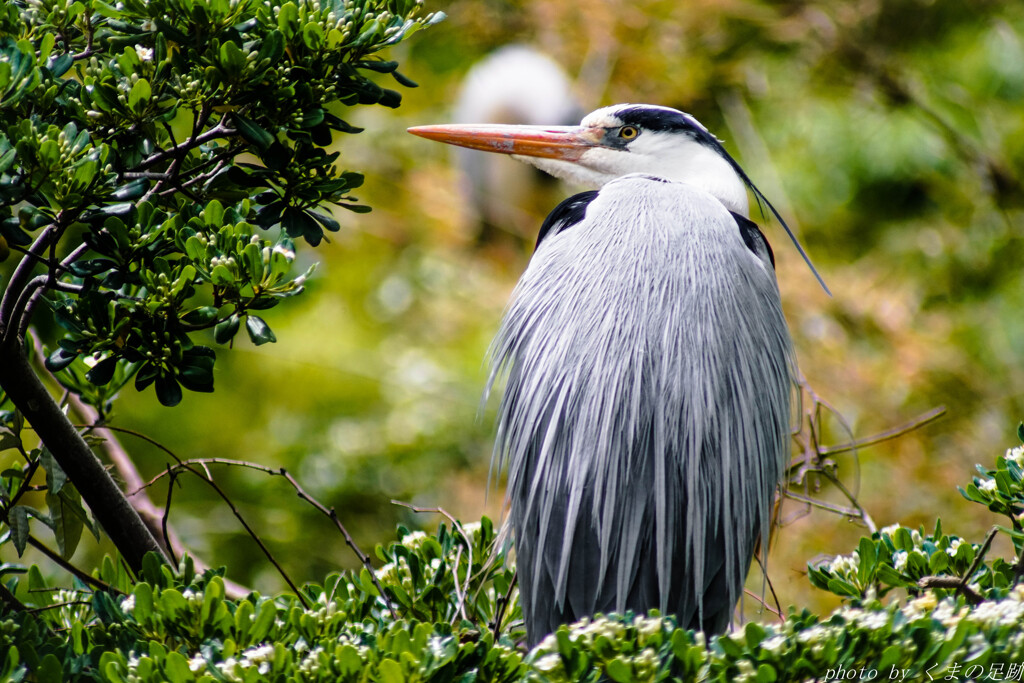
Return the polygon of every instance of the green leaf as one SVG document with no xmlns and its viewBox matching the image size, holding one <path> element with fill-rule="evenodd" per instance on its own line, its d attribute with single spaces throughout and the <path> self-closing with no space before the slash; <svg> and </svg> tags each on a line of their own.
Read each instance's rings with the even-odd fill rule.
<svg viewBox="0 0 1024 683">
<path fill-rule="evenodd" d="M 155 388 L 158 399 L 162 405 L 169 407 L 173 407 L 179 404 L 182 398 L 182 390 L 175 378 L 167 374 L 160 374 L 155 381 Z"/>
<path fill-rule="evenodd" d="M 136 390 L 141 392 L 151 384 L 156 379 L 160 372 L 158 368 L 151 363 L 146 363 L 136 373 L 134 385 Z"/>
<path fill-rule="evenodd" d="M 938 550 L 929 556 L 929 571 L 933 574 L 939 574 L 945 571 L 949 566 L 950 556 L 943 550 Z"/>
<path fill-rule="evenodd" d="M 232 41 L 228 40 L 221 45 L 220 54 L 220 62 L 222 67 L 226 73 L 231 79 L 235 80 L 239 78 L 244 70 L 246 65 L 246 57 L 238 46 Z"/>
<path fill-rule="evenodd" d="M 278 615 L 278 610 L 272 600 L 266 600 L 260 606 L 259 612 L 255 620 L 252 624 L 250 635 L 253 642 L 259 642 L 267 638 L 273 625 Z"/>
<path fill-rule="evenodd" d="M 128 99 L 129 108 L 134 112 L 139 115 L 143 113 L 152 95 L 152 90 L 149 82 L 145 78 L 140 78 L 132 87 L 129 92 Z"/>
<path fill-rule="evenodd" d="M 229 268 L 223 264 L 218 264 L 211 270 L 211 280 L 215 285 L 224 286 L 230 286 L 235 282 L 235 277 Z"/>
<path fill-rule="evenodd" d="M 17 155 L 15 148 L 9 149 L 0 156 L 0 174 L 6 172 L 13 164 Z"/>
<path fill-rule="evenodd" d="M 41 683 L 62 683 L 66 680 L 64 676 L 64 668 L 59 658 L 54 654 L 51 653 L 46 655 L 35 669 L 35 680 Z"/>
<path fill-rule="evenodd" d="M 605 671 L 610 678 L 618 683 L 629 683 L 634 680 L 632 668 L 621 656 L 609 661 L 606 666 Z"/>
<path fill-rule="evenodd" d="M 214 330 L 214 337 L 216 342 L 220 344 L 226 344 L 232 340 L 239 329 L 241 321 L 239 315 L 235 313 L 225 320 L 217 324 Z"/>
<path fill-rule="evenodd" d="M 40 454 L 40 463 L 46 473 L 46 483 L 49 493 L 58 494 L 67 481 L 67 477 L 60 465 L 54 458 L 51 452 L 47 448 L 43 448 Z"/>
<path fill-rule="evenodd" d="M 273 135 L 249 119 L 239 114 L 234 114 L 234 119 L 236 128 L 241 136 L 248 142 L 256 147 L 261 151 L 265 150 L 277 140 Z"/>
<path fill-rule="evenodd" d="M 67 367 L 80 355 L 62 348 L 58 348 L 45 359 L 45 366 L 51 372 L 56 373 Z"/>
<path fill-rule="evenodd" d="M 135 605 L 133 613 L 136 620 L 140 623 L 145 623 L 153 609 L 153 590 L 149 583 L 142 582 L 137 583 L 133 592 Z"/>
<path fill-rule="evenodd" d="M 111 356 L 101 361 L 91 368 L 86 374 L 86 379 L 92 383 L 99 386 L 105 385 L 109 383 L 113 377 L 117 367 L 119 359 L 115 356 Z"/>
<path fill-rule="evenodd" d="M 378 666 L 378 680 L 382 683 L 404 683 L 405 679 L 399 662 L 389 658 L 383 658 Z"/>
<path fill-rule="evenodd" d="M 66 559 L 70 559 L 74 553 L 81 538 L 86 514 L 81 505 L 81 498 L 72 484 L 67 484 L 60 489 L 60 493 L 56 494 L 48 491 L 46 495 L 46 500 L 53 525 L 54 534 L 60 554 Z"/>
<path fill-rule="evenodd" d="M 397 71 L 393 71 L 391 75 L 396 81 L 402 85 L 407 87 L 414 88 L 418 87 L 418 84 Z"/>
<path fill-rule="evenodd" d="M 253 315 L 249 315 L 246 320 L 246 328 L 251 341 L 258 346 L 267 343 L 272 343 L 277 341 L 276 337 L 270 328 L 264 320 L 258 316 Z"/>
<path fill-rule="evenodd" d="M 290 39 L 295 36 L 299 29 L 299 11 L 297 6 L 292 2 L 287 2 L 281 6 L 278 15 L 278 27 L 286 39 Z"/>
<path fill-rule="evenodd" d="M 189 325 L 204 326 L 208 325 L 217 319 L 218 308 L 211 306 L 203 306 L 187 312 L 181 317 L 181 321 Z"/>
<path fill-rule="evenodd" d="M 319 51 L 324 44 L 325 38 L 323 31 L 320 25 L 314 22 L 308 22 L 302 29 L 302 37 L 303 41 L 307 47 L 314 51 Z"/>
<path fill-rule="evenodd" d="M 827 584 L 828 590 L 840 596 L 853 597 L 859 597 L 860 593 L 853 584 L 841 579 L 831 578 Z"/>
<path fill-rule="evenodd" d="M 282 56 L 285 50 L 285 43 L 283 34 L 278 30 L 273 30 L 264 37 L 258 53 L 258 60 L 267 60 L 272 64 L 276 63 Z"/>
<path fill-rule="evenodd" d="M 26 547 L 29 535 L 29 509 L 22 505 L 16 505 L 8 511 L 8 522 L 11 532 L 11 537 L 18 555 L 20 558 L 22 556 Z"/>
<path fill-rule="evenodd" d="M 863 586 L 867 586 L 870 582 L 876 562 L 876 551 L 875 546 L 871 539 L 862 536 L 858 548 L 859 561 L 858 572 L 858 582 Z"/>
</svg>

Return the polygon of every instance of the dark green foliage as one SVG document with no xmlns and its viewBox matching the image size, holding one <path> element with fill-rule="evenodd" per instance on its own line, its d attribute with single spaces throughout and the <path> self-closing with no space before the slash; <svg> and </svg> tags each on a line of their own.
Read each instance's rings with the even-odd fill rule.
<svg viewBox="0 0 1024 683">
<path fill-rule="evenodd" d="M 489 519 L 476 524 L 442 524 L 434 535 L 400 529 L 398 542 L 376 549 L 382 568 L 330 576 L 323 585 L 306 585 L 297 596 L 228 598 L 222 572 L 196 573 L 187 557 L 176 571 L 149 555 L 139 580 L 131 579 L 120 564 L 105 560 L 97 575 L 109 588 L 51 591 L 33 566 L 24 579 L 6 581 L 11 591 L 39 608 L 33 612 L 7 609 L 0 624 L 0 651 L 6 651 L 5 680 L 206 681 L 544 681 L 552 683 L 709 680 L 761 682 L 842 678 L 855 669 L 860 678 L 895 679 L 1011 677 L 1024 656 L 1024 587 L 1017 583 L 1011 563 L 984 558 L 989 543 L 978 546 L 944 533 L 939 523 L 930 535 L 895 525 L 862 540 L 856 553 L 811 570 L 811 583 L 844 597 L 846 604 L 825 617 L 792 610 L 782 623 L 751 623 L 711 642 L 657 614 L 600 616 L 562 627 L 525 656 L 515 646 L 523 637 L 512 571 Z M 1024 448 L 1015 448 L 974 484 L 982 492 L 1024 457 Z M 1011 477 L 1003 494 L 1007 500 L 1024 496 L 1020 478 Z M 894 588 L 906 588 L 907 598 L 881 601 Z"/>
<path fill-rule="evenodd" d="M 265 310 L 302 291 L 304 277 L 290 274 L 297 237 L 315 246 L 341 226 L 324 208 L 325 204 L 365 212 L 351 192 L 362 184 L 363 175 L 338 168 L 339 153 L 324 150 L 338 135 L 360 132 L 341 118 L 347 106 L 376 104 L 398 107 L 400 95 L 375 83 L 370 76 L 389 72 L 401 85 L 414 85 L 396 71 L 397 64 L 373 56 L 444 16 L 440 13 L 417 19 L 419 3 L 364 0 L 345 2 L 230 2 L 226 0 L 166 0 L 109 4 L 99 1 L 50 0 L 7 4 L 0 39 L 0 228 L 5 254 L 9 245 L 55 249 L 62 241 L 60 261 L 47 261 L 53 278 L 45 284 L 45 295 L 65 335 L 51 344 L 46 366 L 69 388 L 105 412 L 111 397 L 132 375 L 139 390 L 153 385 L 162 404 L 176 405 L 183 390 L 213 391 L 215 353 L 196 339 L 196 332 L 213 328 L 216 344 L 232 343 L 243 319 L 254 345 L 277 340 L 267 321 L 249 311 Z M 31 311 L 12 309 L 4 324 L 23 328 Z"/>
<path fill-rule="evenodd" d="M 221 572 L 196 573 L 186 558 L 176 572 L 150 555 L 140 581 L 132 581 L 120 566 L 106 560 L 98 575 L 111 589 L 98 591 L 60 591 L 39 600 L 46 607 L 38 613 L 6 613 L 0 625 L 0 651 L 7 653 L 7 676 L 30 675 L 44 681 L 49 666 L 58 680 L 152 681 L 157 682 L 241 680 L 322 681 L 517 681 L 526 673 L 521 656 L 505 632 L 497 642 L 485 620 L 494 616 L 496 599 L 506 594 L 511 571 L 505 569 L 489 519 L 452 530 L 442 526 L 434 537 L 406 533 L 400 542 L 377 550 L 380 556 L 394 561 L 376 573 L 387 594 L 409 596 L 411 603 L 395 602 L 396 620 L 379 595 L 367 571 L 330 576 L 323 586 L 306 585 L 299 596 L 265 597 L 254 593 L 241 600 L 227 598 Z M 28 588 L 45 589 L 36 570 L 27 579 Z M 467 592 L 452 590 L 457 580 Z"/>
</svg>

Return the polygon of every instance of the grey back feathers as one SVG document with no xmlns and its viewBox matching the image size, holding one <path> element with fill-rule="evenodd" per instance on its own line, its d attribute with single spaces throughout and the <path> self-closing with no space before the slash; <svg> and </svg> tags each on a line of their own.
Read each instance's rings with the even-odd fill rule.
<svg viewBox="0 0 1024 683">
<path fill-rule="evenodd" d="M 500 404 L 495 464 L 509 467 L 508 493 L 528 639 L 532 645 L 560 624 L 599 612 L 658 609 L 677 616 L 682 626 L 720 632 L 728 625 L 759 537 L 767 541 L 774 493 L 787 457 L 793 356 L 767 243 L 708 193 L 687 184 L 633 174 L 608 182 L 601 190 L 570 198 L 550 217 L 533 258 L 517 286 L 492 349 L 491 387 L 503 375 L 508 377 Z"/>
</svg>

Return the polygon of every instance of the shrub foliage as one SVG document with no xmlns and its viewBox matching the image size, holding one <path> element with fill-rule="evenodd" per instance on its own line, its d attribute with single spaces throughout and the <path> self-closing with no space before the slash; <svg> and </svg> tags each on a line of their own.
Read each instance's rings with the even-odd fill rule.
<svg viewBox="0 0 1024 683">
<path fill-rule="evenodd" d="M 399 541 L 377 549 L 382 568 L 331 575 L 322 586 L 308 584 L 297 593 L 273 598 L 253 593 L 241 600 L 226 597 L 222 570 L 197 574 L 186 557 L 175 570 L 150 554 L 138 581 L 117 563 L 106 559 L 93 582 L 59 590 L 46 586 L 36 568 L 7 582 L 9 600 L 0 629 L 0 651 L 5 652 L 4 680 L 213 681 L 618 681 L 716 680 L 720 681 L 879 680 L 1019 680 L 1024 653 L 1024 586 L 1019 583 L 1019 561 L 987 557 L 994 533 L 1008 532 L 1019 557 L 1024 541 L 1017 519 L 1024 510 L 1024 447 L 1016 447 L 997 459 L 995 469 L 982 468 L 962 494 L 1011 519 L 979 544 L 943 532 L 940 521 L 931 532 L 894 525 L 862 539 L 855 552 L 809 569 L 812 584 L 843 597 L 844 606 L 825 616 L 793 611 L 776 623 L 751 623 L 710 641 L 657 614 L 600 616 L 562 627 L 527 654 L 518 649 L 523 633 L 513 569 L 490 521 L 442 524 L 434 535 L 399 529 Z"/>
</svg>

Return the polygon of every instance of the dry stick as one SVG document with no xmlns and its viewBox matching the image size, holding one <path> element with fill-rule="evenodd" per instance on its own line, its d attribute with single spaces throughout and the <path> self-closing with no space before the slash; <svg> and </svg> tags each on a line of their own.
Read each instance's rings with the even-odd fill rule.
<svg viewBox="0 0 1024 683">
<path fill-rule="evenodd" d="M 66 601 L 38 607 L 30 608 L 26 611 L 33 614 L 48 611 L 52 609 L 57 609 L 70 606 L 90 606 L 92 601 L 82 600 L 76 600 L 74 601 Z"/>
<path fill-rule="evenodd" d="M 512 581 L 511 581 L 507 592 L 497 602 L 492 631 L 496 643 L 499 637 L 500 627 L 505 611 L 510 603 L 512 594 L 515 590 L 518 582 L 518 572 L 516 571 L 513 575 Z"/>
<path fill-rule="evenodd" d="M 805 503 L 806 505 L 815 507 L 837 514 L 847 517 L 856 517 L 860 514 L 856 509 L 840 506 L 787 490 L 784 495 L 798 502 Z"/>
<path fill-rule="evenodd" d="M 157 506 L 145 492 L 146 485 L 134 462 L 115 434 L 122 433 L 137 437 L 158 448 L 177 462 L 181 462 L 180 458 L 168 448 L 151 438 L 132 430 L 105 425 L 99 427 L 99 417 L 94 408 L 82 402 L 78 396 L 70 393 L 69 400 L 73 409 L 88 425 L 86 429 L 103 439 L 101 448 L 114 466 L 125 485 L 128 500 L 155 537 L 162 532 L 163 542 L 175 565 L 177 556 L 189 552 L 184 543 L 169 524 L 165 510 Z M 238 599 L 243 598 L 251 592 L 249 588 L 225 578 L 224 583 L 226 594 L 230 597 Z M 190 551 L 195 569 L 200 573 L 210 568 L 208 564 L 197 558 Z"/>
<path fill-rule="evenodd" d="M 11 611 L 24 612 L 28 610 L 27 606 L 20 602 L 14 594 L 2 583 L 0 583 L 0 601 L 4 606 L 6 611 Z"/>
<path fill-rule="evenodd" d="M 242 516 L 240 512 L 227 495 L 216 483 L 207 472 L 205 476 L 188 465 L 188 461 L 183 461 L 168 448 L 151 438 L 131 430 L 107 426 L 99 429 L 104 429 L 127 433 L 142 439 L 161 449 L 178 463 L 173 469 L 184 468 L 206 482 L 224 501 L 243 527 L 294 592 L 298 596 L 304 607 L 308 607 L 308 603 L 269 549 Z M 148 483 L 143 484 L 139 478 L 138 485 L 129 495 L 133 497 L 143 489 L 149 486 L 163 475 L 159 475 Z M 133 471 L 134 466 L 124 453 L 124 462 L 131 465 Z M 137 469 L 133 473 L 138 476 Z M 248 594 L 246 590 L 242 595 Z"/>
<path fill-rule="evenodd" d="M 123 592 L 106 583 L 87 574 L 70 563 L 33 536 L 29 534 L 28 543 L 48 557 L 54 563 L 73 575 L 84 583 L 93 587 L 94 589 L 123 594 Z"/>
<path fill-rule="evenodd" d="M 168 525 L 174 487 L 176 482 L 175 478 L 172 474 L 168 484 L 166 500 L 161 521 L 161 526 L 162 534 L 173 564 L 177 565 L 178 561 L 175 555 L 170 539 Z M 164 466 L 169 469 L 169 463 Z"/>
<path fill-rule="evenodd" d="M 948 576 L 930 576 L 922 577 L 918 582 L 918 586 L 922 588 L 944 588 L 953 589 L 965 596 L 972 605 L 982 602 L 983 598 L 968 586 L 969 580 L 977 570 L 988 552 L 995 537 L 999 530 L 999 526 L 994 526 L 987 535 L 971 566 L 962 577 Z"/>
<path fill-rule="evenodd" d="M 257 544 L 263 553 L 273 565 L 299 599 L 305 609 L 309 609 L 309 604 L 282 566 L 278 562 L 270 550 L 255 531 L 251 528 L 230 498 L 210 476 L 204 476 L 188 465 L 183 467 L 205 481 L 222 499 L 249 535 Z"/>
<path fill-rule="evenodd" d="M 773 599 L 776 605 L 775 610 L 768 606 L 762 597 L 755 596 L 752 591 L 744 589 L 745 593 L 757 599 L 765 609 L 779 617 L 780 621 L 785 621 L 782 611 L 781 604 L 761 557 L 756 553 L 754 557 L 760 567 Z"/>
<path fill-rule="evenodd" d="M 207 466 L 211 464 L 217 464 L 242 467 L 262 472 L 274 476 L 281 476 L 294 488 L 299 498 L 304 500 L 331 520 L 344 537 L 347 545 L 351 548 L 368 572 L 374 585 L 387 605 L 395 621 L 399 617 L 390 599 L 379 582 L 369 557 L 359 548 L 345 526 L 338 517 L 335 509 L 326 507 L 304 489 L 285 468 L 274 469 L 252 462 L 221 458 L 201 458 L 182 460 L 175 458 L 179 462 L 145 483 L 140 488 L 146 488 L 154 484 L 165 476 L 176 476 L 176 472 L 181 469 L 187 470 L 202 478 L 216 488 Z M 202 466 L 206 474 L 205 478 L 194 469 L 193 465 Z M 257 543 L 264 547 L 261 541 L 250 531 Z M 290 586 L 294 587 L 291 581 L 285 576 Z M 249 531 L 248 526 L 240 519 Z"/>
<path fill-rule="evenodd" d="M 307 493 L 301 485 L 282 467 L 279 472 L 295 489 L 299 498 L 305 500 L 322 513 L 328 516 L 334 523 L 336 527 L 342 534 L 347 544 L 357 556 L 366 569 L 374 585 L 387 606 L 394 620 L 398 620 L 399 616 L 394 606 L 379 581 L 369 558 L 356 544 L 347 529 L 338 517 L 334 507 L 328 508 Z"/>
<path fill-rule="evenodd" d="M 939 406 L 924 413 L 903 425 L 881 432 L 873 436 L 836 446 L 822 447 L 820 453 L 827 456 L 874 445 L 896 438 L 931 423 L 944 415 L 946 411 L 945 406 Z"/>
</svg>

